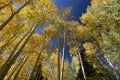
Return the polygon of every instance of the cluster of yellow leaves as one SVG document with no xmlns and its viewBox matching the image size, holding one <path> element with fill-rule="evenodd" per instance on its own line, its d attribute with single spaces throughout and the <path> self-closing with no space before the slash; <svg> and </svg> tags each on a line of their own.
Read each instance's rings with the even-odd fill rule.
<svg viewBox="0 0 120 80">
<path fill-rule="evenodd" d="M 98 25 L 98 20 L 97 20 L 97 17 L 95 16 L 95 14 L 84 14 L 82 16 L 80 19 L 82 22 L 87 25 L 87 27 L 90 27 L 91 28 Z M 87 24 L 86 23 L 87 23 Z M 94 23 L 94 24 L 93 24 Z M 89 25 L 88 25 L 89 24 Z"/>
<path fill-rule="evenodd" d="M 53 39 L 54 39 L 58 36 L 56 36 L 57 30 L 54 25 L 52 25 L 50 24 L 49 26 L 44 29 L 44 32 L 47 37 Z"/>
<path fill-rule="evenodd" d="M 64 18 L 70 14 L 71 10 L 70 8 L 66 8 L 64 9 L 63 10 L 62 15 Z"/>
<path fill-rule="evenodd" d="M 19 15 L 21 20 L 25 21 L 23 22 L 28 22 L 32 24 L 32 25 L 38 22 L 38 20 L 40 20 L 44 17 L 43 14 L 41 10 L 38 6 L 34 8 L 33 6 L 28 6 L 26 7 L 21 11 Z M 42 15 L 43 17 L 41 17 Z M 38 15 L 39 15 L 39 16 L 38 17 Z"/>
<path fill-rule="evenodd" d="M 92 7 L 94 7 L 94 6 L 99 4 L 108 5 L 113 3 L 115 1 L 113 0 L 92 0 L 91 4 L 92 2 Z"/>
<path fill-rule="evenodd" d="M 50 59 L 57 70 L 58 61 L 57 63 L 57 60 L 58 56 L 57 53 L 52 53 Z"/>
<path fill-rule="evenodd" d="M 91 55 L 95 54 L 96 50 L 95 45 L 92 43 L 87 42 L 88 43 L 86 43 L 82 46 L 86 49 L 86 53 L 87 55 Z"/>
<path fill-rule="evenodd" d="M 86 40 L 87 39 L 90 37 L 90 29 L 88 27 L 84 27 L 80 26 L 76 28 L 76 33 L 75 34 L 78 38 Z"/>
<path fill-rule="evenodd" d="M 70 55 L 74 55 L 78 49 L 77 47 L 72 47 L 74 48 L 70 48 Z"/>
<path fill-rule="evenodd" d="M 26 47 L 28 50 L 31 49 L 35 49 L 35 47 L 38 52 L 41 45 L 42 47 L 42 44 L 44 40 L 44 39 L 43 35 L 37 34 L 33 34 L 29 41 L 28 40 L 28 45 L 27 43 Z"/>
<path fill-rule="evenodd" d="M 112 4 L 114 0 L 101 0 L 104 5 Z"/>
</svg>

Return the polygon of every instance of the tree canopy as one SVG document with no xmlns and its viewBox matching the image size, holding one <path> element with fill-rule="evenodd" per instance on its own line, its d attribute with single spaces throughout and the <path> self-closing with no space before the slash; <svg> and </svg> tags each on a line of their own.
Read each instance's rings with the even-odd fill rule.
<svg viewBox="0 0 120 80">
<path fill-rule="evenodd" d="M 119 80 L 120 78 L 120 4 L 120 0 L 91 0 L 91 5 L 87 7 L 87 11 L 80 17 L 81 24 L 77 21 L 71 19 L 72 17 L 71 12 L 71 8 L 63 8 L 62 7 L 60 11 L 52 0 L 2 0 L 0 3 L 0 80 Z M 70 55 L 70 59 L 65 55 Z M 56 45 L 54 48 L 52 44 Z M 41 31 L 43 33 L 37 33 Z M 52 42 L 53 39 L 56 42 Z"/>
</svg>

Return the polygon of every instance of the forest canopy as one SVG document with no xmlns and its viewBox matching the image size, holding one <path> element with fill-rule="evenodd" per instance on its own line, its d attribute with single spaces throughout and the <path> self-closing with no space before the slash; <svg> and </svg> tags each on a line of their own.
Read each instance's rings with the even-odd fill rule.
<svg viewBox="0 0 120 80">
<path fill-rule="evenodd" d="M 61 8 L 60 10 L 52 0 L 1 0 L 0 3 L 0 80 L 120 80 L 120 0 L 91 0 L 91 5 L 88 6 L 85 14 L 84 12 L 80 18 L 80 22 L 73 20 L 73 15 L 71 15 L 71 8 Z M 54 40 L 56 45 L 52 45 Z M 67 55 L 71 56 L 69 60 Z"/>
</svg>

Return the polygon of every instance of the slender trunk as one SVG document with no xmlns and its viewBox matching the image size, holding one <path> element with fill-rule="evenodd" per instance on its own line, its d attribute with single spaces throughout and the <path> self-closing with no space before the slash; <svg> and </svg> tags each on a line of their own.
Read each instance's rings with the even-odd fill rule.
<svg viewBox="0 0 120 80">
<path fill-rule="evenodd" d="M 36 71 L 37 71 L 39 64 L 38 66 L 39 63 L 41 54 L 45 44 L 45 42 L 44 42 L 39 53 L 38 52 L 38 56 L 34 66 L 31 74 L 29 80 L 34 80 L 36 78 L 34 76 L 36 75 Z"/>
<path fill-rule="evenodd" d="M 41 74 L 42 70 L 41 72 L 42 64 L 40 61 L 40 60 L 41 59 L 39 55 L 39 59 L 37 63 L 36 69 L 35 73 L 36 71 L 35 75 L 34 80 L 41 80 L 42 75 Z M 45 44 L 46 43 L 43 43 L 43 49 Z"/>
<path fill-rule="evenodd" d="M 11 0 L 10 2 L 0 7 L 0 10 L 4 9 L 5 7 L 13 3 L 12 2 Z"/>
<path fill-rule="evenodd" d="M 104 55 L 104 53 L 101 48 L 97 48 L 99 49 L 98 52 L 99 50 L 99 54 L 98 58 L 100 56 L 105 58 L 109 64 L 112 68 L 114 67 L 107 57 Z"/>
<path fill-rule="evenodd" d="M 27 1 L 29 2 L 27 2 L 16 11 L 17 12 L 12 13 L 10 17 L 4 22 L 2 22 L 4 23 L 0 25 L 0 30 L 2 30 L 14 17 L 16 15 L 27 5 L 30 3 L 30 0 Z"/>
<path fill-rule="evenodd" d="M 63 75 L 64 67 L 64 63 L 65 51 L 66 39 L 66 35 L 64 31 L 64 39 L 63 46 L 62 59 L 61 69 L 60 80 L 63 80 Z"/>
<path fill-rule="evenodd" d="M 109 66 L 107 66 L 109 68 L 110 67 L 112 68 L 113 74 L 115 74 L 115 76 L 118 75 L 117 72 L 115 71 L 114 67 L 110 61 L 109 60 L 104 54 L 104 53 L 102 49 L 100 46 L 99 42 L 95 39 L 96 42 L 97 56 L 96 56 L 98 61 L 100 62 L 101 64 L 103 64 L 103 65 L 107 65 L 102 62 L 101 61 L 100 58 L 103 57 L 106 59 L 106 62 L 108 62 Z M 109 78 L 111 78 L 111 80 L 114 80 L 114 78 L 112 76 L 110 76 L 110 74 L 108 74 Z M 107 33 L 106 34 L 107 36 L 110 38 L 109 35 L 107 35 Z M 111 38 L 112 39 L 112 38 Z M 105 61 L 105 60 L 104 61 Z"/>
<path fill-rule="evenodd" d="M 10 61 L 10 60 L 14 54 L 14 53 L 18 46 L 23 40 L 26 36 L 27 35 L 23 36 L 21 40 L 17 43 L 15 47 L 11 53 L 9 57 L 6 61 L 2 66 L 0 70 L 0 71 L 4 70 L 2 69 L 5 68 Z"/>
<path fill-rule="evenodd" d="M 41 77 L 41 72 L 42 64 L 40 62 L 37 68 L 37 71 L 35 75 L 35 80 L 42 80 L 40 79 Z"/>
<path fill-rule="evenodd" d="M 38 25 L 34 27 L 33 27 L 31 31 L 28 35 L 24 42 L 18 50 L 14 53 L 15 55 L 11 58 L 7 64 L 7 66 L 2 69 L 0 75 L 0 80 L 3 80 L 5 76 L 9 70 L 12 65 L 13 63 L 14 65 L 14 62 L 20 54 L 24 48 L 30 38 L 34 32 Z"/>
<path fill-rule="evenodd" d="M 81 65 L 82 72 L 83 74 L 84 80 L 88 80 L 87 79 L 84 66 L 83 61 L 84 63 L 84 57 L 83 59 L 84 55 L 82 53 L 78 53 L 79 60 Z"/>
<path fill-rule="evenodd" d="M 21 70 L 28 59 L 29 55 L 27 55 L 23 61 L 21 65 L 18 69 L 15 75 L 13 80 L 16 80 L 20 72 L 20 70 Z"/>
<path fill-rule="evenodd" d="M 100 59 L 102 57 L 104 57 L 106 59 L 106 63 L 107 61 L 109 65 L 108 66 L 107 64 L 108 70 L 111 66 L 112 70 L 112 73 L 107 75 L 109 79 L 114 80 L 116 78 L 112 76 L 111 75 L 111 74 L 118 77 L 119 78 L 117 71 L 114 69 L 114 67 L 107 57 L 104 55 L 102 50 L 99 46 L 98 51 L 99 56 L 98 54 L 97 58 L 99 61 L 100 62 L 101 62 L 101 64 L 105 65 L 106 67 L 106 64 L 105 64 L 102 62 L 101 61 Z M 118 80 L 117 78 L 116 80 Z"/>
<path fill-rule="evenodd" d="M 119 78 L 118 74 L 114 67 L 110 61 L 104 54 L 104 53 L 100 47 L 98 48 L 99 50 L 98 49 L 99 53 L 100 56 L 99 55 L 98 58 L 99 56 L 98 60 L 100 57 L 101 56 L 102 58 L 103 56 L 106 60 L 107 63 L 108 61 L 108 65 L 107 65 L 108 69 L 112 69 L 111 68 L 113 69 L 111 70 L 113 75 L 116 76 L 117 76 L 118 79 L 115 79 L 118 80 Z M 108 75 L 110 79 L 111 77 L 111 80 L 114 80 L 114 79 L 109 73 Z M 102 63 L 105 65 L 106 65 L 106 64 Z"/>
<path fill-rule="evenodd" d="M 25 38 L 27 34 L 25 35 L 24 35 L 21 39 L 16 45 L 12 51 L 9 57 L 6 61 L 2 66 L 0 70 L 2 73 L 2 71 L 7 65 L 10 61 L 10 60 L 14 54 L 16 50 L 19 45 Z"/>
<path fill-rule="evenodd" d="M 105 56 L 103 51 L 100 46 L 99 42 L 96 40 L 96 43 L 99 55 L 99 56 L 97 57 L 102 56 L 105 58 L 106 58 L 106 59 L 111 67 L 114 68 L 114 67 L 107 57 Z"/>
<path fill-rule="evenodd" d="M 58 80 L 60 80 L 60 51 L 59 53 L 60 45 L 60 38 L 58 36 Z"/>
<path fill-rule="evenodd" d="M 17 64 L 13 69 L 11 73 L 8 75 L 7 80 L 11 80 L 12 76 L 17 69 L 19 65 L 20 67 L 20 65 L 23 61 L 25 56 L 23 56 L 23 57 Z"/>
</svg>

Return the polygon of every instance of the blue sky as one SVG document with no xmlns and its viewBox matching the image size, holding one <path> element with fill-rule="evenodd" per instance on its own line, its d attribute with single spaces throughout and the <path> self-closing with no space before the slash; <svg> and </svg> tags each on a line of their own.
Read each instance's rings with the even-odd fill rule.
<svg viewBox="0 0 120 80">
<path fill-rule="evenodd" d="M 53 0 L 56 4 L 58 8 L 62 8 L 71 7 L 72 9 L 72 15 L 73 15 L 75 20 L 79 21 L 79 17 L 83 14 L 81 13 L 85 13 L 86 11 L 87 6 L 90 5 L 90 0 Z"/>
</svg>

